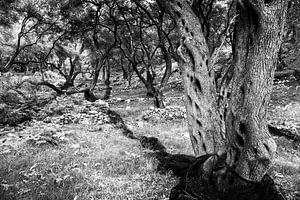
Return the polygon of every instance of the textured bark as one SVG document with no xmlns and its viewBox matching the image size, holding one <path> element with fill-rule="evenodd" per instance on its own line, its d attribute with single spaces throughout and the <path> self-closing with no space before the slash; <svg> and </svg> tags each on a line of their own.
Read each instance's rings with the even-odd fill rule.
<svg viewBox="0 0 300 200">
<path fill-rule="evenodd" d="M 165 1 L 170 12 L 176 21 L 179 34 L 181 38 L 181 44 L 178 50 L 178 54 L 181 58 L 182 75 L 185 88 L 187 117 L 190 136 L 194 151 L 196 156 L 208 155 L 208 159 L 202 163 L 193 163 L 194 168 L 199 168 L 194 178 L 190 177 L 186 186 L 198 194 L 205 192 L 207 186 L 201 187 L 205 184 L 213 184 L 218 192 L 229 191 L 238 191 L 243 184 L 251 184 L 261 181 L 269 168 L 276 148 L 276 144 L 269 134 L 266 119 L 266 110 L 270 97 L 277 58 L 283 32 L 287 5 L 287 1 L 277 0 L 266 1 L 258 0 L 240 0 L 237 6 L 239 13 L 235 29 L 233 52 L 234 56 L 232 65 L 228 69 L 222 85 L 219 98 L 216 97 L 216 87 L 209 63 L 209 53 L 199 20 L 190 7 L 191 2 L 176 0 Z"/>
<path fill-rule="evenodd" d="M 178 31 L 181 37 L 181 45 L 178 50 L 178 54 L 182 59 L 179 64 L 182 69 L 183 82 L 185 87 L 188 127 L 193 148 L 196 156 L 199 156 L 207 154 L 217 154 L 221 155 L 225 152 L 226 144 L 226 139 L 224 133 L 224 124 L 222 121 L 218 112 L 216 101 L 216 94 L 214 82 L 214 78 L 210 72 L 211 70 L 208 65 L 209 61 L 209 53 L 207 45 L 201 29 L 201 25 L 197 16 L 193 12 L 188 2 L 178 0 L 174 0 L 168 3 L 168 7 L 176 20 Z"/>
<path fill-rule="evenodd" d="M 270 135 L 267 127 L 266 116 L 266 110 L 270 97 L 276 65 L 277 57 L 281 42 L 285 19 L 287 5 L 285 1 L 275 0 L 266 2 L 257 0 L 249 1 L 246 0 L 236 6 L 239 12 L 238 21 L 235 28 L 234 49 L 234 72 L 232 80 L 232 88 L 226 115 L 226 132 L 229 143 L 228 162 L 239 175 L 245 179 L 256 182 L 261 180 L 269 168 L 276 149 L 276 144 Z"/>
</svg>

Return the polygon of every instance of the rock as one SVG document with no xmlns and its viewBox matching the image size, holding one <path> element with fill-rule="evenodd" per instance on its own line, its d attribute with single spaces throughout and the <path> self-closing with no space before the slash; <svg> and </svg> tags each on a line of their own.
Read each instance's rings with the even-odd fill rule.
<svg viewBox="0 0 300 200">
<path fill-rule="evenodd" d="M 90 116 L 91 115 L 95 115 L 98 114 L 98 111 L 93 110 L 89 111 Z"/>
<path fill-rule="evenodd" d="M 146 111 L 144 115 L 141 117 L 145 120 L 150 120 L 154 121 L 161 120 L 167 120 L 182 119 L 186 117 L 185 109 L 182 107 L 168 107 L 164 109 L 150 107 L 150 109 Z"/>
<path fill-rule="evenodd" d="M 0 103 L 4 103 L 8 105 L 14 105 L 12 106 L 19 104 L 25 103 L 25 101 L 24 97 L 19 94 L 16 91 L 10 90 L 2 94 L 0 94 Z"/>
</svg>

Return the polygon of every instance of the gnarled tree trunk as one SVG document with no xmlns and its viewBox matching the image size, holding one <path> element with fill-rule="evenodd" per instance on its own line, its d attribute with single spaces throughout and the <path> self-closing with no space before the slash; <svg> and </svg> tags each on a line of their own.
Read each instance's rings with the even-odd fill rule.
<svg viewBox="0 0 300 200">
<path fill-rule="evenodd" d="M 167 5 L 168 8 L 171 8 L 171 12 L 175 19 L 176 19 L 178 31 L 181 37 L 181 44 L 178 50 L 178 55 L 182 58 L 179 64 L 182 69 L 183 80 L 185 88 L 187 117 L 190 136 L 195 154 L 197 156 L 208 154 L 223 154 L 226 149 L 226 139 L 224 133 L 225 129 L 217 107 L 216 98 L 216 94 L 214 78 L 210 72 L 211 70 L 208 65 L 209 61 L 209 53 L 207 44 L 201 28 L 200 22 L 187 2 L 178 0 L 174 0 Z"/>
<path fill-rule="evenodd" d="M 209 64 L 209 54 L 207 44 L 204 37 L 199 20 L 190 7 L 191 2 L 176 0 L 166 1 L 162 0 L 177 22 L 178 31 L 181 37 L 181 45 L 178 51 L 181 60 L 180 65 L 183 71 L 183 80 L 185 88 L 188 126 L 193 148 L 196 156 L 211 154 L 216 155 L 198 168 L 202 175 L 202 181 L 206 173 L 214 176 L 215 185 L 219 191 L 237 187 L 248 182 L 260 182 L 270 166 L 276 147 L 275 143 L 268 132 L 266 120 L 266 109 L 270 98 L 277 57 L 282 37 L 287 5 L 287 1 L 281 0 L 272 0 L 268 1 L 258 0 L 239 0 L 237 7 L 239 14 L 235 29 L 233 52 L 234 57 L 232 74 L 222 89 L 222 100 L 227 105 L 218 105 L 217 100 L 214 78 L 211 73 L 212 68 Z M 225 165 L 216 167 L 221 157 Z"/>
<path fill-rule="evenodd" d="M 260 181 L 269 168 L 277 146 L 268 131 L 266 119 L 266 111 L 270 97 L 276 65 L 278 52 L 280 47 L 284 25 L 287 6 L 287 1 L 276 0 L 270 1 L 252 1 L 242 1 L 242 4 L 237 4 L 238 14 L 238 22 L 236 23 L 233 53 L 234 59 L 234 73 L 233 73 L 231 94 L 229 100 L 229 104 L 226 115 L 226 133 L 229 140 L 230 150 L 229 155 L 229 163 L 241 177 L 256 182 Z"/>
</svg>

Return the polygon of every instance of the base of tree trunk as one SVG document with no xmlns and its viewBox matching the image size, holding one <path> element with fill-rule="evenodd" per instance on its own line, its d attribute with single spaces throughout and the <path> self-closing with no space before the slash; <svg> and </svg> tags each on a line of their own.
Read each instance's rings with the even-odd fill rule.
<svg viewBox="0 0 300 200">
<path fill-rule="evenodd" d="M 156 91 L 153 97 L 154 99 L 154 103 L 155 107 L 160 108 L 165 108 L 164 101 L 164 96 L 162 92 L 160 91 Z"/>
<path fill-rule="evenodd" d="M 103 100 L 108 100 L 110 98 L 112 89 L 109 85 L 105 90 L 105 96 L 104 94 Z"/>
<path fill-rule="evenodd" d="M 63 90 L 67 90 L 69 88 L 74 86 L 74 83 L 69 82 L 65 82 L 61 88 Z"/>
<path fill-rule="evenodd" d="M 205 155 L 198 158 L 194 162 L 189 168 L 186 174 L 181 177 L 179 184 L 174 187 L 171 192 L 169 200 L 284 200 L 284 198 L 275 186 L 275 183 L 269 175 L 265 175 L 262 181 L 257 183 L 248 182 L 240 177 L 236 174 L 232 173 L 239 182 L 245 182 L 240 186 L 235 186 L 230 188 L 226 190 L 222 190 L 222 188 L 216 189 L 221 186 L 217 184 L 220 182 L 218 181 L 224 178 L 224 173 L 221 178 L 217 173 L 214 173 L 215 168 L 214 167 L 210 174 L 205 174 L 201 169 L 205 168 L 207 164 L 213 155 Z"/>
<path fill-rule="evenodd" d="M 84 97 L 87 101 L 94 102 L 99 99 L 101 99 L 97 97 L 92 93 L 94 92 L 92 92 L 88 89 L 89 90 L 85 90 L 84 93 Z"/>
</svg>

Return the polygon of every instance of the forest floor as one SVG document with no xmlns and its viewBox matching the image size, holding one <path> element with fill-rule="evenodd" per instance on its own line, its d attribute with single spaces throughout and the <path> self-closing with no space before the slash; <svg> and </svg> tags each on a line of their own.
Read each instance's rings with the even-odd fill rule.
<svg viewBox="0 0 300 200">
<path fill-rule="evenodd" d="M 154 199 L 161 200 L 168 199 L 170 191 L 176 184 L 178 180 L 171 172 L 158 172 L 159 161 L 152 156 L 153 151 L 147 144 L 143 144 L 141 138 L 150 137 L 158 138 L 160 145 L 170 154 L 178 154 L 193 155 L 185 120 L 182 89 L 178 89 L 175 84 L 170 84 L 165 93 L 167 109 L 154 109 L 152 105 L 152 99 L 146 98 L 144 89 L 136 88 L 124 90 L 121 86 L 113 86 L 112 97 L 108 102 L 92 103 L 84 101 L 82 95 L 75 95 L 68 97 L 60 97 L 40 110 L 44 115 L 41 120 L 36 119 L 16 127 L 3 127 L 0 131 L 0 200 L 89 200 L 128 199 L 137 200 Z M 278 146 L 274 165 L 270 171 L 271 176 L 281 188 L 286 199 L 293 200 L 300 200 L 300 141 L 293 141 L 284 137 L 274 136 Z M 289 82 L 278 82 L 274 87 L 269 112 L 270 123 L 278 123 L 296 128 L 300 128 L 300 87 Z M 124 122 L 117 121 L 113 113 L 118 113 Z M 131 131 L 124 131 L 123 123 Z"/>
</svg>

